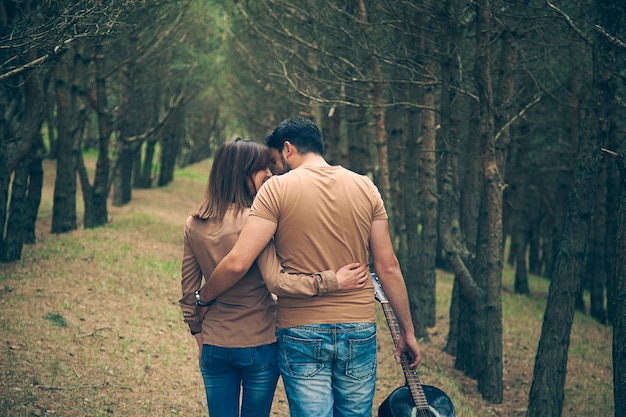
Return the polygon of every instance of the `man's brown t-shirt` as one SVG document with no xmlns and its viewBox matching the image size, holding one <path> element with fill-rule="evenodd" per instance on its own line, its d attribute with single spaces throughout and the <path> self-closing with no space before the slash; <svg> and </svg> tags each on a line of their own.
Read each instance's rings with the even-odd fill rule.
<svg viewBox="0 0 626 417">
<path fill-rule="evenodd" d="M 277 223 L 275 242 L 279 259 L 286 273 L 311 274 L 316 271 L 335 270 L 346 264 L 353 262 L 368 263 L 368 249 L 372 221 L 388 219 L 379 191 L 368 177 L 359 175 L 340 166 L 310 167 L 302 166 L 283 175 L 271 177 L 258 192 L 249 216 L 257 216 Z M 374 321 L 374 300 L 371 282 L 361 290 L 329 293 L 318 297 L 304 298 L 279 297 L 278 327 L 288 327 L 309 324 L 364 322 Z"/>
</svg>

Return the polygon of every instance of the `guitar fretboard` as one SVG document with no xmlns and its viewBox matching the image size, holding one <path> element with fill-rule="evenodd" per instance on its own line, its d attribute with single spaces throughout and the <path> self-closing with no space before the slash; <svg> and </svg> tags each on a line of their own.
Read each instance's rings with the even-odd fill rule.
<svg viewBox="0 0 626 417">
<path fill-rule="evenodd" d="M 403 353 L 401 357 L 401 363 L 405 378 L 415 405 L 418 410 L 429 410 L 429 405 L 418 376 L 415 370 L 411 369 L 409 365 L 409 359 L 407 354 Z M 380 303 L 386 318 L 387 322 L 393 341 L 395 348 L 397 346 L 400 335 L 399 326 L 394 312 L 387 300 L 383 301 L 379 298 Z M 381 294 L 382 292 L 382 288 L 380 288 Z"/>
</svg>

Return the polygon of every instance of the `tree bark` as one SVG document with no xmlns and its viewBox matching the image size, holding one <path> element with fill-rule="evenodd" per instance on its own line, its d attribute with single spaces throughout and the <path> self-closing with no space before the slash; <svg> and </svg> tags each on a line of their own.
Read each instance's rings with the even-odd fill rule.
<svg viewBox="0 0 626 417">
<path fill-rule="evenodd" d="M 43 174 L 41 170 L 41 159 L 39 155 L 39 146 L 33 145 L 28 153 L 20 162 L 14 173 L 13 178 L 8 220 L 6 227 L 6 233 L 4 251 L 0 257 L 5 262 L 20 260 L 24 243 L 34 243 L 34 227 L 41 194 Z M 39 135 L 35 130 L 32 135 Z M 38 125 L 41 126 L 41 120 Z"/>
<path fill-rule="evenodd" d="M 152 187 L 152 170 L 155 159 L 156 150 L 156 146 L 158 141 L 157 138 L 151 138 L 146 141 L 143 162 L 141 166 L 141 170 L 136 181 L 136 187 L 141 188 L 148 189 Z M 174 153 L 177 155 L 178 151 Z M 173 178 L 173 171 L 172 176 Z"/>
<path fill-rule="evenodd" d="M 81 182 L 85 205 L 84 228 L 93 228 L 105 225 L 108 221 L 108 213 L 107 200 L 111 189 L 110 176 L 110 168 L 109 147 L 112 130 L 112 119 L 108 109 L 107 86 L 105 75 L 105 67 L 106 57 L 101 44 L 96 44 L 94 49 L 95 85 L 95 108 L 98 119 L 98 154 L 95 173 L 92 186 L 88 178 L 83 171 Z"/>
<path fill-rule="evenodd" d="M 22 162 L 31 151 L 34 141 L 38 138 L 43 120 L 43 95 L 40 71 L 33 69 L 5 79 L 0 80 L 0 262 L 11 262 L 20 258 L 24 239 L 24 224 L 23 215 L 7 212 L 7 204 L 15 207 L 21 204 L 9 200 L 9 189 L 11 185 L 11 176 L 15 169 L 21 164 L 21 169 L 26 169 Z M 35 52 L 28 53 L 11 48 L 3 48 L 0 52 L 0 59 L 4 62 L 14 62 L 19 66 L 20 61 L 35 59 Z M 19 21 L 25 16 L 33 13 L 30 3 L 25 3 L 22 8 L 13 9 L 10 16 L 4 15 L 9 19 Z M 9 25 L 0 27 L 0 34 L 5 40 L 8 33 Z M 14 186 L 18 190 L 23 186 L 18 184 Z M 27 55 L 20 58 L 21 53 Z M 16 199 L 22 198 L 15 194 Z M 11 193 L 11 200 L 15 197 Z M 4 5 L 0 9 L 4 11 Z"/>
<path fill-rule="evenodd" d="M 606 249 L 604 245 L 606 239 L 607 231 L 612 239 L 615 239 L 614 230 L 609 231 L 605 229 L 606 223 L 606 205 L 607 201 L 606 178 L 606 172 L 602 169 L 600 172 L 598 188 L 596 193 L 594 209 L 590 234 L 589 247 L 586 258 L 587 264 L 587 273 L 584 275 L 587 281 L 587 288 L 590 292 L 590 304 L 589 313 L 595 320 L 602 324 L 606 323 L 605 295 L 606 277 Z"/>
<path fill-rule="evenodd" d="M 29 176 L 26 205 L 26 210 L 24 222 L 24 243 L 28 244 L 32 244 L 36 243 L 36 232 L 35 227 L 41 200 L 44 176 L 42 164 L 43 156 L 45 152 L 44 145 L 41 135 L 37 133 L 33 146 L 30 152 L 31 158 L 29 165 Z"/>
<path fill-rule="evenodd" d="M 85 117 L 85 107 L 79 100 L 78 94 L 83 88 L 79 83 L 79 77 L 83 68 L 78 68 L 82 61 L 81 50 L 76 47 L 64 56 L 64 60 L 56 65 L 55 78 L 57 106 L 57 122 L 58 136 L 57 165 L 53 197 L 53 208 L 51 233 L 63 233 L 77 229 L 76 193 L 77 189 L 77 161 L 80 151 L 80 141 L 83 133 Z"/>
<path fill-rule="evenodd" d="M 402 269 L 407 285 L 412 318 L 415 326 L 416 336 L 425 340 L 429 340 L 425 321 L 421 313 L 420 298 L 419 294 L 421 278 L 420 255 L 422 248 L 422 243 L 419 232 L 419 210 L 420 206 L 418 180 L 418 164 L 420 125 L 420 113 L 417 109 L 411 108 L 406 110 L 405 155 L 403 159 L 405 162 L 403 179 L 399 179 L 399 185 L 404 207 L 403 214 L 403 220 L 407 233 L 404 241 L 405 247 L 402 252 Z M 413 87 L 406 90 L 407 95 L 418 94 Z"/>
<path fill-rule="evenodd" d="M 469 126 L 463 139 L 462 150 L 466 155 L 475 155 L 470 158 L 465 158 L 462 170 L 463 175 L 460 179 L 460 216 L 459 221 L 464 243 L 468 252 L 465 258 L 465 266 L 469 275 L 474 279 L 476 272 L 475 261 L 478 248 L 478 220 L 481 208 L 481 198 L 483 194 L 484 182 L 481 172 L 481 159 L 475 156 L 480 155 L 481 141 L 468 132 L 478 132 L 478 103 L 470 103 L 470 111 Z M 469 377 L 477 378 L 479 362 L 476 359 L 473 345 L 473 340 L 476 330 L 472 328 L 474 313 L 473 302 L 481 302 L 484 290 L 474 283 L 480 290 L 480 297 L 468 297 L 464 283 L 468 280 L 458 279 L 454 282 L 463 288 L 452 292 L 459 295 L 457 311 L 466 313 L 459 321 L 457 347 L 457 355 L 455 359 L 455 368 L 464 371 Z M 452 266 L 459 279 L 458 270 Z"/>
<path fill-rule="evenodd" d="M 23 245 L 25 241 L 25 226 L 29 229 L 30 222 L 34 223 L 32 209 L 36 209 L 28 203 L 36 203 L 28 197 L 35 197 L 37 193 L 37 181 L 36 177 L 30 185 L 28 181 L 32 162 L 36 161 L 38 148 L 33 150 L 33 144 L 40 136 L 40 131 L 43 121 L 43 95 L 39 75 L 35 72 L 26 74 L 26 79 L 20 81 L 21 88 L 12 91 L 17 95 L 22 95 L 25 105 L 18 119 L 8 126 L 5 131 L 11 136 L 11 140 L 1 137 L 2 143 L 0 149 L 0 262 L 10 262 L 20 259 Z M 15 167 L 19 167 L 15 172 L 8 215 L 5 210 L 11 173 Z M 38 192 L 41 193 L 41 185 Z"/>
<path fill-rule="evenodd" d="M 504 26 L 500 35 L 500 52 L 498 70 L 499 76 L 495 98 L 495 126 L 496 168 L 498 172 L 504 172 L 511 140 L 511 123 L 515 115 L 514 109 L 516 105 L 517 82 L 518 78 L 517 73 L 519 57 L 518 30 L 525 20 L 517 18 L 517 16 L 524 16 L 528 0 L 517 0 L 509 3 L 510 11 L 516 16 L 513 20 L 503 15 Z M 529 294 L 527 270 L 528 225 L 528 211 L 529 200 L 526 194 L 526 179 L 524 175 L 518 183 L 519 196 L 514 213 L 516 214 L 509 223 L 513 237 L 511 246 L 515 253 L 515 264 L 516 268 L 515 283 L 516 293 Z M 526 149 L 523 142 L 518 148 L 517 160 L 525 161 Z M 504 215 L 499 207 L 501 221 L 503 222 Z M 500 179 L 500 187 L 504 188 L 504 180 Z M 502 197 L 502 189 L 498 192 Z M 522 163 L 522 169 L 526 165 Z"/>
<path fill-rule="evenodd" d="M 164 186 L 168 184 L 173 180 L 176 163 L 177 152 L 182 134 L 182 111 L 179 109 L 174 110 L 170 119 L 166 123 L 164 127 L 165 131 L 159 135 L 161 138 L 161 155 L 159 176 L 157 182 L 158 186 Z"/>
<path fill-rule="evenodd" d="M 6 237 L 4 243 L 4 249 L 1 258 L 3 262 L 9 262 L 21 259 L 21 255 L 24 241 L 24 228 L 26 209 L 26 197 L 28 186 L 29 163 L 32 159 L 28 156 L 21 160 L 14 172 L 11 190 L 11 198 L 9 208 L 9 213 L 6 230 Z"/>
<path fill-rule="evenodd" d="M 139 63 L 139 58 L 135 57 L 122 68 L 122 97 L 120 105 L 120 112 L 118 136 L 116 146 L 116 153 L 118 157 L 115 161 L 113 199 L 113 206 L 124 206 L 132 200 L 133 175 L 136 171 L 137 156 L 141 154 L 141 148 L 146 137 L 137 138 L 148 124 L 142 109 L 146 105 L 142 97 L 146 92 L 141 89 L 142 64 Z M 139 32 L 135 31 L 129 35 L 125 46 L 130 50 L 141 49 Z"/>
<path fill-rule="evenodd" d="M 615 61 L 610 41 L 596 32 L 593 43 L 593 70 L 592 89 L 587 105 L 588 109 L 581 133 L 573 190 L 568 205 L 561 243 L 556 260 L 554 274 L 550 287 L 534 369 L 527 412 L 527 417 L 559 417 L 562 413 L 570 336 L 574 316 L 575 298 L 580 286 L 580 277 L 584 270 L 585 255 L 592 215 L 594 198 L 588 198 L 595 195 L 601 163 L 600 146 L 605 142 L 610 129 L 611 114 L 614 108 L 615 86 L 613 76 L 615 72 Z M 602 0 L 597 0 L 595 4 L 599 24 L 603 27 L 616 27 L 610 20 L 619 18 L 619 14 Z"/>
<path fill-rule="evenodd" d="M 375 126 L 375 141 L 377 149 L 377 153 L 378 169 L 376 177 L 377 183 L 383 199 L 387 206 L 387 210 L 389 214 L 393 213 L 393 207 L 388 206 L 392 204 L 391 195 L 391 189 L 389 175 L 389 163 L 388 156 L 387 135 L 385 125 L 385 114 L 383 106 L 384 102 L 383 89 L 383 80 L 378 61 L 375 57 L 372 57 L 373 92 L 373 97 L 374 107 L 373 114 Z M 393 223 L 394 219 L 390 217 L 390 230 L 393 230 Z"/>
<path fill-rule="evenodd" d="M 120 138 L 117 142 L 117 153 L 114 184 L 113 205 L 118 207 L 123 206 L 131 201 L 132 195 L 132 181 L 133 161 L 134 161 L 132 148 L 137 144 L 127 142 Z"/>
<path fill-rule="evenodd" d="M 477 6 L 477 55 L 475 71 L 475 80 L 479 98 L 479 126 L 478 133 L 481 143 L 481 155 L 482 171 L 485 184 L 479 218 L 479 232 L 475 274 L 477 282 L 485 291 L 484 302 L 474 306 L 477 314 L 473 317 L 476 330 L 474 343 L 480 368 L 477 377 L 479 391 L 485 399 L 493 403 L 501 403 L 503 390 L 502 377 L 502 318 L 501 275 L 503 263 L 502 199 L 503 181 L 500 175 L 501 169 L 498 165 L 499 156 L 496 147 L 494 108 L 491 74 L 492 68 L 491 39 L 493 12 L 490 0 L 486 0 Z"/>
<path fill-rule="evenodd" d="M 530 198 L 527 191 L 528 177 L 529 169 L 526 163 L 526 159 L 527 145 L 525 140 L 520 138 L 514 147 L 511 157 L 514 165 L 512 169 L 515 173 L 514 179 L 514 183 L 509 185 L 510 195 L 510 224 L 511 242 L 510 249 L 515 269 L 514 291 L 518 294 L 530 295 L 530 290 L 528 278 L 527 257 L 527 250 L 529 246 L 530 228 L 529 224 L 530 208 Z"/>
<path fill-rule="evenodd" d="M 372 159 L 370 151 L 371 136 L 369 132 L 366 111 L 361 107 L 351 106 L 347 108 L 346 115 L 347 120 L 348 154 L 349 167 L 356 172 L 362 174 L 372 173 Z"/>
<path fill-rule="evenodd" d="M 436 320 L 436 255 L 438 239 L 438 213 L 436 155 L 436 116 L 434 110 L 422 110 L 421 115 L 422 126 L 419 155 L 421 172 L 420 178 L 421 192 L 421 229 L 420 280 L 419 297 L 421 321 L 428 327 L 434 327 Z M 427 87 L 423 92 L 422 99 L 424 106 L 431 108 L 436 107 L 435 93 L 432 88 Z M 431 62 L 430 69 L 434 73 L 434 66 Z"/>
<path fill-rule="evenodd" d="M 404 121 L 404 110 L 398 107 L 392 107 L 385 110 L 385 130 L 387 133 L 387 139 L 388 159 L 389 165 L 395 168 L 389 172 L 390 191 L 392 200 L 389 205 L 388 210 L 394 209 L 390 215 L 394 220 L 393 225 L 394 229 L 390 231 L 394 244 L 395 251 L 403 267 L 409 261 L 406 256 L 406 241 L 407 229 L 405 223 L 405 206 L 404 197 L 402 191 L 402 182 L 408 182 L 415 186 L 416 181 L 412 180 L 407 176 L 408 170 L 407 164 L 414 164 L 417 162 L 409 160 L 406 156 L 406 150 L 407 134 Z M 408 276 L 404 279 L 419 280 L 419 274 Z M 407 209 L 417 213 L 419 206 L 414 206 Z M 408 233 L 414 233 L 411 229 Z"/>
<path fill-rule="evenodd" d="M 342 134 L 341 127 L 342 114 L 343 108 L 337 105 L 332 105 L 323 115 L 323 124 L 324 128 L 323 132 L 324 144 L 324 156 L 331 165 L 338 165 L 347 166 L 347 159 L 345 144 L 345 139 Z"/>
<path fill-rule="evenodd" d="M 622 250 L 617 254 L 614 272 L 613 287 L 613 297 L 614 303 L 612 309 L 613 338 L 612 345 L 614 391 L 615 417 L 626 416 L 626 410 L 626 251 Z M 621 174 L 621 187 L 619 195 L 619 204 L 617 224 L 617 247 L 626 248 L 626 164 L 623 154 L 618 162 Z M 622 146 L 622 152 L 626 151 L 626 147 Z"/>
<path fill-rule="evenodd" d="M 616 277 L 617 256 L 622 253 L 625 246 L 617 245 L 619 238 L 617 235 L 619 229 L 618 222 L 620 215 L 619 208 L 623 206 L 620 205 L 620 192 L 624 194 L 624 187 L 620 185 L 620 172 L 614 169 L 610 169 L 614 166 L 614 161 L 607 160 L 605 164 L 607 175 L 606 223 L 605 227 L 607 231 L 614 231 L 614 233 L 607 233 L 605 242 L 606 260 L 606 273 L 607 281 L 606 285 L 607 293 L 607 319 L 609 323 L 613 322 L 614 316 L 614 308 L 616 304 L 615 293 L 616 284 L 614 281 Z M 615 131 L 612 131 L 609 138 L 608 149 L 619 149 L 619 143 L 617 140 Z"/>
</svg>

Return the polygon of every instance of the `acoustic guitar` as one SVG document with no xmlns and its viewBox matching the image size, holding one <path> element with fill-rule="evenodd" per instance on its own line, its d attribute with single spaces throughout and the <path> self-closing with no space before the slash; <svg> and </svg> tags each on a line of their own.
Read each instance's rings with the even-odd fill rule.
<svg viewBox="0 0 626 417">
<path fill-rule="evenodd" d="M 407 354 L 403 353 L 401 363 L 407 384 L 394 390 L 380 405 L 378 411 L 378 417 L 455 417 L 454 405 L 448 395 L 437 387 L 421 384 L 417 373 L 409 367 L 410 360 Z M 376 274 L 372 273 L 375 295 L 383 310 L 390 330 L 394 345 L 396 347 L 400 336 L 399 326 L 395 314 L 386 297 Z"/>
</svg>

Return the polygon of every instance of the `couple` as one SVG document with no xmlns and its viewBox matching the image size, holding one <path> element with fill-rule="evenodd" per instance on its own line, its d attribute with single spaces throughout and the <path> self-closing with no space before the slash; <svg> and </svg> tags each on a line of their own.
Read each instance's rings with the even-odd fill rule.
<svg viewBox="0 0 626 417">
<path fill-rule="evenodd" d="M 418 365 L 420 355 L 409 310 L 405 284 L 391 244 L 386 212 L 378 190 L 369 179 L 337 166 L 331 166 L 324 160 L 322 136 L 317 126 L 308 119 L 297 118 L 283 121 L 265 140 L 270 150 L 252 141 L 237 139 L 226 144 L 216 153 L 204 200 L 186 221 L 182 270 L 182 297 L 180 301 L 185 320 L 198 343 L 210 417 L 269 416 L 280 369 L 292 417 L 371 416 L 375 386 L 377 358 L 374 296 L 367 266 L 370 254 L 383 288 L 397 317 L 401 336 L 395 353 L 396 361 L 404 351 L 410 355 L 412 368 Z M 270 160 L 283 175 L 271 177 Z M 203 276 L 208 278 L 201 288 Z M 278 297 L 277 305 L 271 293 Z"/>
</svg>

